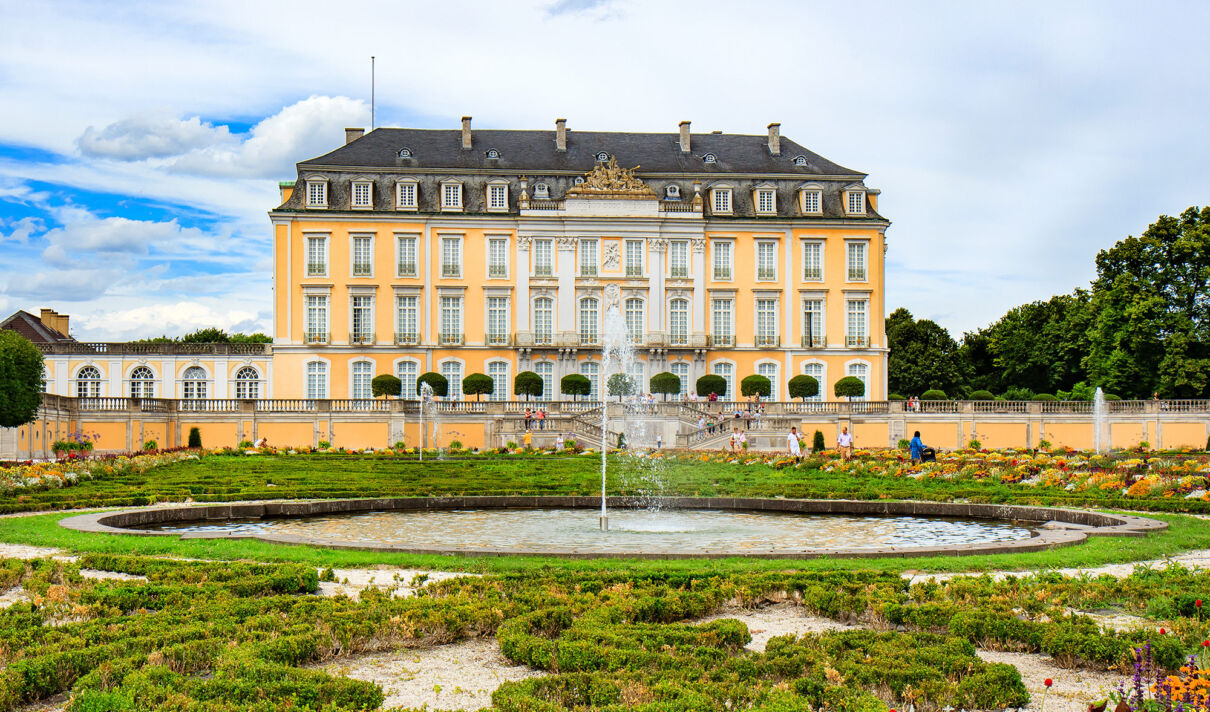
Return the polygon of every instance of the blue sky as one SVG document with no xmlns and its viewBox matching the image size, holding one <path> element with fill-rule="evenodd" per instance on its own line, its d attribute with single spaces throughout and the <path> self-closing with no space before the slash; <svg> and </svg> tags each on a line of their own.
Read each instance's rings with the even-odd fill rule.
<svg viewBox="0 0 1210 712">
<path fill-rule="evenodd" d="M 572 130 L 674 131 L 679 120 L 692 120 L 694 130 L 761 133 L 770 121 L 781 121 L 783 134 L 841 164 L 869 172 L 868 184 L 882 190 L 881 211 L 890 218 L 887 303 L 937 320 L 956 335 L 990 323 L 1011 306 L 1088 285 L 1096 252 L 1167 214 L 1209 201 L 1210 50 L 1200 33 L 1210 20 L 1208 3 L 1041 2 L 989 3 L 915 2 L 768 2 L 756 7 L 726 2 L 670 3 L 623 0 L 403 3 L 376 8 L 372 18 L 301 0 L 284 14 L 276 4 L 238 2 L 0 2 L 0 309 L 52 307 L 71 314 L 78 338 L 115 340 L 215 326 L 245 330 L 270 328 L 269 210 L 277 203 L 276 181 L 294 178 L 293 163 L 339 146 L 345 126 L 369 125 L 369 55 L 377 55 L 377 124 L 451 128 L 466 113 L 478 128 L 551 128 L 555 117 L 567 117 Z"/>
</svg>

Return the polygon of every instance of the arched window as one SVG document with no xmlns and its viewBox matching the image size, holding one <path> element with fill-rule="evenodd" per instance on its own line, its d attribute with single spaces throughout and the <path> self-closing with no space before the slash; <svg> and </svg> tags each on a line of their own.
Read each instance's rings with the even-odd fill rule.
<svg viewBox="0 0 1210 712">
<path fill-rule="evenodd" d="M 259 372 L 253 367 L 247 366 L 242 368 L 236 373 L 235 380 L 235 397 L 239 399 L 258 399 L 260 396 L 260 379 Z"/>
<path fill-rule="evenodd" d="M 594 345 L 598 343 L 600 338 L 599 325 L 599 301 L 595 298 L 589 297 L 580 300 L 580 345 Z"/>
<path fill-rule="evenodd" d="M 546 297 L 538 297 L 534 302 L 533 336 L 535 344 L 548 344 L 552 343 L 553 319 L 553 299 Z"/>
<path fill-rule="evenodd" d="M 328 395 L 327 385 L 328 371 L 327 363 L 322 361 L 311 361 L 306 364 L 306 393 L 308 399 L 326 399 Z"/>
<path fill-rule="evenodd" d="M 779 389 L 778 364 L 769 362 L 764 362 L 757 365 L 757 373 L 769 379 L 771 384 L 770 394 L 768 399 L 772 401 L 778 400 Z"/>
<path fill-rule="evenodd" d="M 463 395 L 462 390 L 463 367 L 461 362 L 453 360 L 443 361 L 440 367 L 441 374 L 446 378 L 448 383 L 447 400 L 455 401 L 461 400 Z"/>
<path fill-rule="evenodd" d="M 200 367 L 194 366 L 186 369 L 182 376 L 182 399 L 203 399 L 207 398 L 207 375 L 204 369 Z"/>
<path fill-rule="evenodd" d="M 716 362 L 712 367 L 712 374 L 723 377 L 726 383 L 726 390 L 724 394 L 718 394 L 723 400 L 737 400 L 734 379 L 734 365 L 729 362 Z"/>
<path fill-rule="evenodd" d="M 707 164 L 714 164 L 718 161 L 714 153 L 708 153 L 703 155 L 703 162 Z"/>
<path fill-rule="evenodd" d="M 670 364 L 669 371 L 677 376 L 680 380 L 680 395 L 683 396 L 687 395 L 689 386 L 689 364 L 685 362 L 674 362 Z"/>
<path fill-rule="evenodd" d="M 825 381 L 824 366 L 822 363 L 808 363 L 803 365 L 802 372 L 807 375 L 814 377 L 819 384 L 819 390 L 816 395 L 807 398 L 808 401 L 820 401 L 824 400 Z"/>
<path fill-rule="evenodd" d="M 600 397 L 600 364 L 596 362 L 585 361 L 580 364 L 580 373 L 589 379 L 591 385 L 591 389 L 588 395 L 589 400 L 598 400 Z"/>
<path fill-rule="evenodd" d="M 688 345 L 688 325 L 689 303 L 687 299 L 675 298 L 669 302 L 669 319 L 668 324 L 669 340 L 671 345 Z"/>
<path fill-rule="evenodd" d="M 396 368 L 396 376 L 401 380 L 401 398 L 414 399 L 418 397 L 416 389 L 418 376 L 418 361 L 405 360 L 397 363 Z"/>
<path fill-rule="evenodd" d="M 605 162 L 609 160 L 609 154 L 604 151 L 596 153 L 595 158 L 597 162 Z"/>
<path fill-rule="evenodd" d="M 153 397 L 154 391 L 154 374 L 151 369 L 145 366 L 138 366 L 130 373 L 130 379 L 129 390 L 131 398 L 149 398 Z"/>
<path fill-rule="evenodd" d="M 853 400 L 868 400 L 869 396 L 869 368 L 868 364 L 862 363 L 851 363 L 847 365 L 847 375 L 855 377 L 861 380 L 865 385 L 865 389 L 863 395 L 852 399 Z"/>
<path fill-rule="evenodd" d="M 539 400 L 548 401 L 552 399 L 554 390 L 554 363 L 547 361 L 539 362 L 534 365 L 534 372 L 538 374 L 542 379 L 543 389 Z"/>
<path fill-rule="evenodd" d="M 549 190 L 549 186 L 545 183 L 537 183 L 534 187 L 534 199 L 543 200 L 549 199 L 550 195 Z"/>
<path fill-rule="evenodd" d="M 645 331 L 645 311 L 643 299 L 637 298 L 630 298 L 625 301 L 625 321 L 629 337 L 632 343 L 642 343 Z"/>
<path fill-rule="evenodd" d="M 369 399 L 373 397 L 372 394 L 371 381 L 373 377 L 373 363 L 368 361 L 357 361 L 352 364 L 351 380 L 349 397 L 353 399 Z"/>
<path fill-rule="evenodd" d="M 494 401 L 504 401 L 509 398 L 510 386 L 510 381 L 509 377 L 510 365 L 508 361 L 493 361 L 487 364 L 487 375 L 493 380 L 493 391 L 489 396 L 489 400 Z"/>
<path fill-rule="evenodd" d="M 78 371 L 76 377 L 76 396 L 80 398 L 95 398 L 100 396 L 101 390 L 101 373 L 96 367 L 90 366 L 85 366 Z"/>
</svg>

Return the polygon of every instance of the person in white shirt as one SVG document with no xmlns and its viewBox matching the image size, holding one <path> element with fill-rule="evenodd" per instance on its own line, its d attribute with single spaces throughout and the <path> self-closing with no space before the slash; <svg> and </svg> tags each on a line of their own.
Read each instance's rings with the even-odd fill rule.
<svg viewBox="0 0 1210 712">
<path fill-rule="evenodd" d="M 795 427 L 791 427 L 789 434 L 787 436 L 787 445 L 789 454 L 797 460 L 800 460 L 802 455 L 800 441 Z"/>
<path fill-rule="evenodd" d="M 733 427 L 730 437 L 730 449 L 733 453 L 737 451 L 739 447 L 740 437 L 739 431 L 737 427 Z"/>
<path fill-rule="evenodd" d="M 853 437 L 848 431 L 847 426 L 842 426 L 842 430 L 837 439 L 837 443 L 842 459 L 846 461 L 851 460 L 852 456 L 852 451 Z"/>
</svg>

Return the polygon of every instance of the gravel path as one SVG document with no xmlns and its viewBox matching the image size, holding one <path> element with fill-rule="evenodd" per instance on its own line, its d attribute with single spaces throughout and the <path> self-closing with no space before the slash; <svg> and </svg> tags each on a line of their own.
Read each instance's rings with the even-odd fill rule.
<svg viewBox="0 0 1210 712">
<path fill-rule="evenodd" d="M 364 589 L 373 586 L 388 592 L 394 597 L 409 597 L 415 595 L 416 591 L 430 583 L 479 574 L 386 567 L 361 569 L 333 569 L 335 582 L 320 582 L 320 596 L 331 597 L 345 595 L 356 601 Z"/>
</svg>

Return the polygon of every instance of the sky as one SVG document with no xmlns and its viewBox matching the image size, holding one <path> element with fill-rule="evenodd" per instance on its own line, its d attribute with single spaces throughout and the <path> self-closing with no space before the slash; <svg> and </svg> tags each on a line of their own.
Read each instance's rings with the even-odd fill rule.
<svg viewBox="0 0 1210 712">
<path fill-rule="evenodd" d="M 116 341 L 216 326 L 240 332 L 271 329 L 270 210 L 278 204 L 277 181 L 296 178 L 294 164 L 343 144 L 343 127 L 370 125 L 370 59 L 376 56 L 376 124 L 455 129 L 461 116 L 473 115 L 475 128 L 551 129 L 558 116 L 573 130 L 675 131 L 680 120 L 692 120 L 694 131 L 763 134 L 768 123 L 780 122 L 783 135 L 842 165 L 867 173 L 867 185 L 881 189 L 880 212 L 889 217 L 886 304 L 945 325 L 954 336 L 988 325 L 1014 306 L 1086 286 L 1095 276 L 1095 254 L 1165 215 L 1210 202 L 1210 44 L 1204 40 L 1210 2 L 763 2 L 564 0 L 401 2 L 346 7 L 316 2 L 89 2 L 0 0 L 0 315 L 48 307 L 70 314 L 77 339 Z"/>
</svg>

